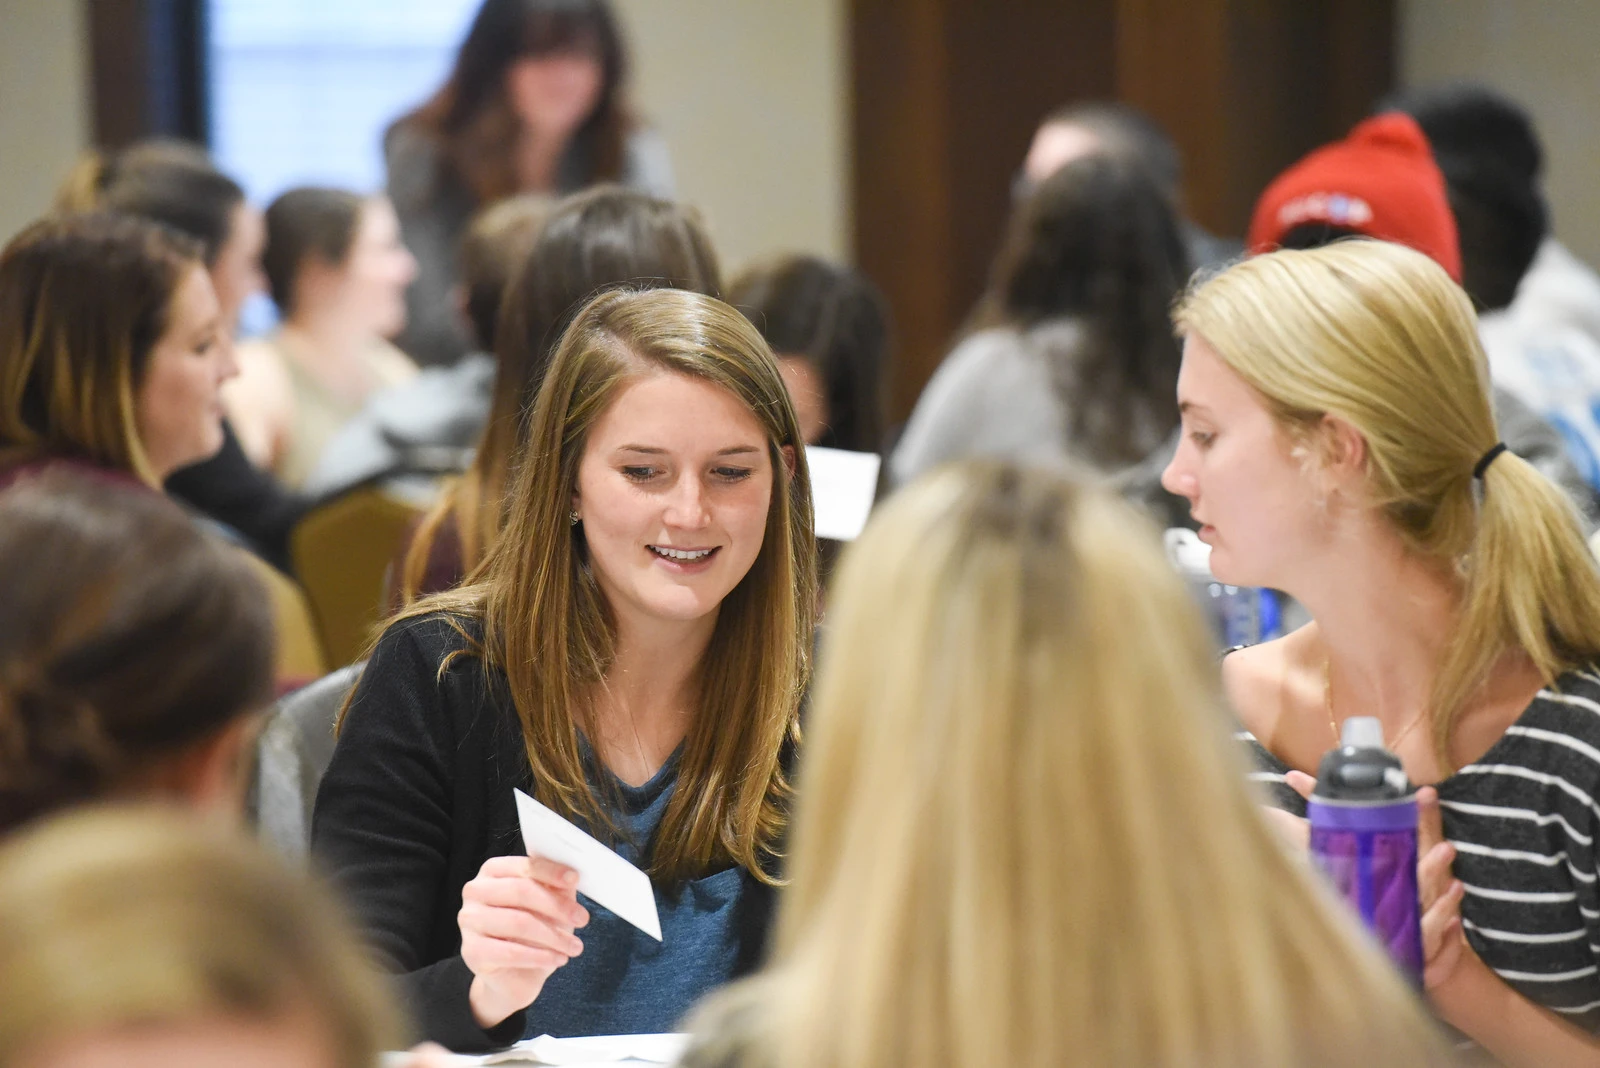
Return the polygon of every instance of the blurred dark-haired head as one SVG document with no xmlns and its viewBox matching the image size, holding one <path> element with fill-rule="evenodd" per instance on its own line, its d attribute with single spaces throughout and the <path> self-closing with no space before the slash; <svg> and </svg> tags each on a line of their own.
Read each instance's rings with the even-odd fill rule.
<svg viewBox="0 0 1600 1068">
<path fill-rule="evenodd" d="M 202 530 L 174 503 L 153 491 L 54 468 L 0 491 L 0 589 L 5 591 L 5 611 L 0 613 L 0 831 L 67 804 L 116 795 L 178 795 L 199 803 L 233 800 L 231 770 L 247 733 L 245 715 L 263 708 L 272 697 L 273 638 L 269 607 L 243 553 Z"/>
<path fill-rule="evenodd" d="M 447 175 L 462 185 L 480 206 L 518 191 L 519 185 L 511 153 L 526 117 L 519 113 L 518 94 L 524 90 L 538 92 L 538 85 L 522 86 L 529 62 L 578 58 L 594 64 L 598 82 L 586 114 L 578 116 L 572 135 L 581 141 L 587 182 L 620 178 L 623 160 L 623 142 L 629 122 L 621 95 L 628 65 L 616 19 L 607 0 L 484 0 L 460 47 L 449 79 L 429 101 L 399 121 L 391 131 L 407 127 L 421 131 L 439 142 Z"/>
<path fill-rule="evenodd" d="M 1385 100 L 1384 107 L 1412 116 L 1427 136 L 1447 186 L 1450 206 L 1457 223 L 1461 248 L 1463 285 L 1480 311 L 1494 311 L 1509 305 L 1549 230 L 1548 207 L 1541 187 L 1544 153 L 1531 117 L 1518 103 L 1488 87 L 1468 82 L 1404 91 Z"/>
<path fill-rule="evenodd" d="M 1177 423 L 1175 392 L 1180 353 L 1168 319 L 1169 306 L 1188 278 L 1188 257 L 1172 199 L 1145 166 L 1109 156 L 1091 155 L 1060 167 L 1015 209 L 972 325 L 1029 331 L 1051 322 L 1065 322 L 1083 339 L 1063 346 L 1039 340 L 1049 350 L 1052 369 L 1079 456 L 1109 470 L 1139 461 L 1151 447 L 1148 437 L 1163 438 Z"/>
<path fill-rule="evenodd" d="M 239 312 L 246 300 L 261 288 L 260 257 L 263 237 L 260 213 L 246 202 L 244 192 L 237 182 L 220 171 L 201 146 L 173 140 L 139 142 L 111 155 L 92 151 L 79 162 L 58 192 L 56 208 L 67 213 L 107 211 L 141 217 L 164 225 L 199 242 L 230 334 L 236 325 Z"/>
<path fill-rule="evenodd" d="M 1087 101 L 1064 105 L 1048 115 L 1036 133 L 1024 166 L 1023 179 L 1031 190 L 1065 164 L 1088 155 L 1107 155 L 1143 167 L 1176 203 L 1182 181 L 1181 155 L 1168 132 L 1150 116 L 1130 105 L 1115 101 Z"/>
<path fill-rule="evenodd" d="M 344 261 L 354 241 L 364 202 L 362 197 L 343 189 L 316 187 L 299 187 L 281 194 L 265 209 L 266 239 L 262 261 L 270 296 L 283 314 L 291 314 L 295 297 L 295 283 L 299 270 L 308 258 L 315 257 L 327 264 L 336 265 Z"/>
<path fill-rule="evenodd" d="M 816 392 L 815 430 L 806 430 L 808 444 L 876 453 L 884 447 L 885 425 L 884 381 L 890 341 L 889 312 L 878 287 L 857 270 L 812 256 L 796 255 L 747 270 L 729 286 L 728 302 L 741 310 L 763 334 L 784 371 L 805 425 L 807 404 L 796 384 Z"/>
<path fill-rule="evenodd" d="M 335 319 L 354 331 L 371 336 L 393 337 L 405 326 L 405 291 L 416 275 L 416 261 L 401 242 L 398 218 L 386 195 L 362 196 L 337 188 L 301 187 L 282 193 L 266 210 L 266 239 L 263 261 L 271 295 L 285 319 L 293 319 L 304 311 Z"/>
<path fill-rule="evenodd" d="M 502 201 L 478 213 L 471 222 L 461 244 L 460 260 L 465 309 L 478 348 L 485 351 L 493 349 L 504 293 L 513 275 L 527 258 L 555 203 L 551 198 L 537 194 L 522 194 Z"/>
</svg>

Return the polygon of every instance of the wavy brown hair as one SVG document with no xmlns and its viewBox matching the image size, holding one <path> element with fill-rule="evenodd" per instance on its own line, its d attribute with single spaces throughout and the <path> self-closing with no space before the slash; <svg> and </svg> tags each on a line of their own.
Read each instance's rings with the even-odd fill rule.
<svg viewBox="0 0 1600 1068">
<path fill-rule="evenodd" d="M 707 381 L 729 391 L 747 405 L 766 433 L 774 484 L 762 547 L 749 571 L 722 602 L 712 639 L 698 670 L 700 703 L 684 744 L 679 777 L 655 841 L 650 872 L 669 886 L 733 861 L 764 881 L 777 882 L 775 868 L 791 790 L 782 755 L 799 740 L 798 709 L 809 675 L 818 571 L 811 494 L 801 432 L 774 356 L 747 318 L 719 300 L 685 290 L 614 290 L 601 294 L 585 306 L 560 340 L 533 408 L 526 456 L 518 468 L 502 535 L 462 588 L 419 601 L 398 620 L 439 612 L 455 620 L 472 649 L 488 668 L 503 672 L 519 719 L 532 772 L 532 792 L 541 802 L 606 834 L 617 829 L 588 781 L 580 734 L 596 738 L 590 694 L 606 677 L 615 654 L 615 618 L 587 562 L 582 527 L 568 521 L 588 434 L 619 393 L 642 373 L 665 371 Z M 464 621 L 480 622 L 483 640 L 473 642 Z"/>
<path fill-rule="evenodd" d="M 172 761 L 272 700 L 273 632 L 270 608 L 244 553 L 203 530 L 173 502 L 150 489 L 62 469 L 24 478 L 0 494 L 0 584 L 5 604 L 0 614 L 0 832 L 56 808 L 107 795 Z"/>
<path fill-rule="evenodd" d="M 151 352 L 167 328 L 175 295 L 190 270 L 203 269 L 199 244 L 163 226 L 130 216 L 92 214 L 46 218 L 27 228 L 0 252 L 0 469 L 46 457 L 72 458 L 132 474 L 153 486 L 160 485 L 140 441 L 135 417 L 136 399 Z"/>
<path fill-rule="evenodd" d="M 445 526 L 452 526 L 460 546 L 463 574 L 475 567 L 499 536 L 514 479 L 515 460 L 528 435 L 530 417 L 552 350 L 569 322 L 588 299 L 606 286 L 667 287 L 720 296 L 721 278 L 717 258 L 697 214 L 692 209 L 633 190 L 609 184 L 564 198 L 552 211 L 532 249 L 506 286 L 496 330 L 497 367 L 488 423 L 470 467 L 423 520 L 402 561 L 400 589 L 403 601 L 433 591 L 420 588 L 437 540 Z"/>
<path fill-rule="evenodd" d="M 623 99 L 626 58 L 615 17 L 605 0 L 484 0 L 468 31 L 447 81 L 429 100 L 390 127 L 385 140 L 404 128 L 422 133 L 440 148 L 440 171 L 436 179 L 458 183 L 480 207 L 519 191 L 512 157 L 519 126 L 504 92 L 507 73 L 518 59 L 574 50 L 588 51 L 602 68 L 602 87 L 594 111 L 575 133 L 591 165 L 584 184 L 621 178 L 624 140 L 632 124 Z"/>
</svg>

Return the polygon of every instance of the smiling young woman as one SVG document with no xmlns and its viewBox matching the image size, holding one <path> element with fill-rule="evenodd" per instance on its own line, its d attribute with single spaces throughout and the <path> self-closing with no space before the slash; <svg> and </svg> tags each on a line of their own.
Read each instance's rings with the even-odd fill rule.
<svg viewBox="0 0 1600 1068">
<path fill-rule="evenodd" d="M 384 959 L 404 977 L 427 1036 L 457 1049 L 479 1049 L 532 1036 L 668 1031 L 698 996 L 754 966 L 765 938 L 790 792 L 789 771 L 809 664 L 817 569 L 810 492 L 800 429 L 774 357 L 748 320 L 720 300 L 679 290 L 613 290 L 590 301 L 563 335 L 539 392 L 501 536 L 464 588 L 419 602 L 385 631 L 347 708 L 340 739 L 317 801 L 313 846 L 345 889 Z M 609 912 L 578 907 L 571 871 L 524 854 L 511 788 L 518 786 L 601 837 L 651 874 L 665 941 L 656 943 Z"/>
</svg>

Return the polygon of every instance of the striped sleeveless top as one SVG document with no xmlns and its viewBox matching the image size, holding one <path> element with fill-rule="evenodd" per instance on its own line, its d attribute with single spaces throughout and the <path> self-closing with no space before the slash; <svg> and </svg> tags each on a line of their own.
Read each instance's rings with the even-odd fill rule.
<svg viewBox="0 0 1600 1068">
<path fill-rule="evenodd" d="M 1485 755 L 1437 784 L 1444 834 L 1458 852 L 1453 871 L 1466 888 L 1460 911 L 1467 940 L 1485 963 L 1520 994 L 1593 1033 L 1600 1033 L 1600 890 L 1597 886 L 1596 836 L 1600 827 L 1600 669 L 1593 667 L 1561 676 L 1554 687 L 1542 690 Z M 1236 735 L 1247 747 L 1254 770 L 1250 778 L 1265 785 L 1275 806 L 1304 817 L 1305 802 L 1284 780 L 1289 768 L 1247 731 Z"/>
</svg>

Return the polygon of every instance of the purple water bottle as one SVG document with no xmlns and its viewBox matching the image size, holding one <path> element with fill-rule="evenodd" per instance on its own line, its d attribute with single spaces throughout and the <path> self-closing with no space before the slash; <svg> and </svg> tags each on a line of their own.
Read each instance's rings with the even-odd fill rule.
<svg viewBox="0 0 1600 1068">
<path fill-rule="evenodd" d="M 1351 904 L 1401 967 L 1419 984 L 1423 970 L 1417 866 L 1418 809 L 1415 796 L 1399 758 L 1385 748 L 1380 720 L 1369 717 L 1353 717 L 1344 722 L 1340 747 L 1330 750 L 1320 764 L 1316 789 L 1306 809 L 1310 825 L 1310 850 L 1314 863 L 1330 877 L 1339 893 Z"/>
</svg>

